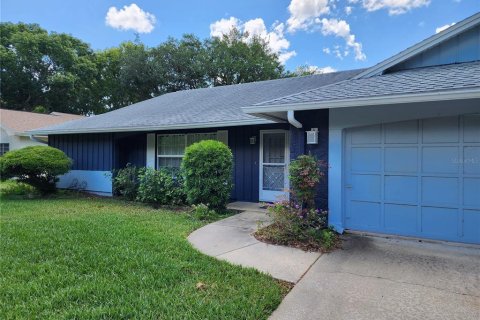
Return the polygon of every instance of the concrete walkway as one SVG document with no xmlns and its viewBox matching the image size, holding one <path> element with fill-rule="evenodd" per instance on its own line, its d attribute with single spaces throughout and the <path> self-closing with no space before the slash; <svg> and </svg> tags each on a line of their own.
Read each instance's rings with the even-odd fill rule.
<svg viewBox="0 0 480 320">
<path fill-rule="evenodd" d="M 268 274 L 275 278 L 293 283 L 297 283 L 313 263 L 317 260 L 320 255 L 319 253 L 307 252 L 293 248 L 266 244 L 255 239 L 252 234 L 257 230 L 259 223 L 268 224 L 270 220 L 264 209 L 259 208 L 258 204 L 240 203 L 235 203 L 228 207 L 237 210 L 247 209 L 248 210 L 228 218 L 221 220 L 198 229 L 189 235 L 188 239 L 193 246 L 205 254 L 243 266 L 255 268 Z"/>
<path fill-rule="evenodd" d="M 343 244 L 343 249 L 322 255 L 286 297 L 270 318 L 274 320 L 349 319 L 441 319 L 480 320 L 480 249 L 463 247 L 440 243 L 429 243 L 410 240 L 389 239 L 357 236 L 348 236 Z"/>
</svg>

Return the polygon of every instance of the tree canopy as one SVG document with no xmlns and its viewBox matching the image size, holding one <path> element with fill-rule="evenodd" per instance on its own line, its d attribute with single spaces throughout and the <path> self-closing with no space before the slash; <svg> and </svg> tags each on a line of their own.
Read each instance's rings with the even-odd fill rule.
<svg viewBox="0 0 480 320">
<path fill-rule="evenodd" d="M 166 93 L 181 90 L 273 79 L 292 75 L 285 71 L 277 56 L 268 49 L 267 42 L 234 29 L 229 35 L 202 40 L 191 34 L 184 35 L 181 39 L 170 38 L 166 41 L 150 48 L 138 41 L 125 42 L 116 47 L 95 51 L 86 43 L 70 35 L 46 31 L 37 24 L 11 23 L 0 23 L 0 108 L 32 111 L 41 105 L 47 113 L 54 111 L 81 114 L 97 114 L 119 108 Z"/>
</svg>

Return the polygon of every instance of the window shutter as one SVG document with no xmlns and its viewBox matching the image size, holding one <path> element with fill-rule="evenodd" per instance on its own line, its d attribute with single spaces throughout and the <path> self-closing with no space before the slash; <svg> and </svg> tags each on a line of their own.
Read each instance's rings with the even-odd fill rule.
<svg viewBox="0 0 480 320">
<path fill-rule="evenodd" d="M 217 131 L 217 140 L 223 143 L 228 146 L 228 130 L 221 130 Z"/>
</svg>

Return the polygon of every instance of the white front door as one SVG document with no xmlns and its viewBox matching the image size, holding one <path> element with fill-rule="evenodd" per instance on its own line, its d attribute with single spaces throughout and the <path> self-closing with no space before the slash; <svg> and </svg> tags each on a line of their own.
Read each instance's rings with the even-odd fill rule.
<svg viewBox="0 0 480 320">
<path fill-rule="evenodd" d="M 289 198 L 288 197 L 288 172 L 289 152 L 288 131 L 284 130 L 265 130 L 260 132 L 260 192 L 259 197 L 260 201 L 272 202 Z"/>
</svg>

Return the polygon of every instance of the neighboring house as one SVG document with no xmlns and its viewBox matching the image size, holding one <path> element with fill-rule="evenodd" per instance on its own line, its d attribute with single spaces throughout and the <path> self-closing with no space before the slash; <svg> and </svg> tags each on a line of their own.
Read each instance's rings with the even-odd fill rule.
<svg viewBox="0 0 480 320">
<path fill-rule="evenodd" d="M 480 244 L 480 12 L 368 69 L 172 93 L 105 114 L 33 132 L 49 135 L 49 144 L 63 150 L 74 159 L 74 170 L 62 178 L 64 187 L 74 178 L 85 180 L 91 191 L 111 193 L 111 182 L 105 173 L 123 166 L 128 162 L 152 167 L 179 166 L 186 145 L 202 139 L 218 139 L 227 143 L 233 152 L 235 163 L 234 176 L 235 188 L 231 199 L 246 201 L 272 201 L 285 195 L 288 184 L 288 162 L 302 154 L 311 154 L 329 163 L 326 183 L 319 186 L 317 204 L 329 210 L 329 224 L 341 232 L 345 229 Z"/>
<path fill-rule="evenodd" d="M 20 111 L 4 109 L 0 109 L 0 156 L 8 151 L 22 148 L 26 146 L 48 144 L 48 136 L 46 135 L 32 136 L 32 134 L 26 132 L 28 131 L 58 124 L 73 120 L 77 120 L 85 117 L 77 115 L 55 112 L 48 114 L 44 114 Z"/>
</svg>

